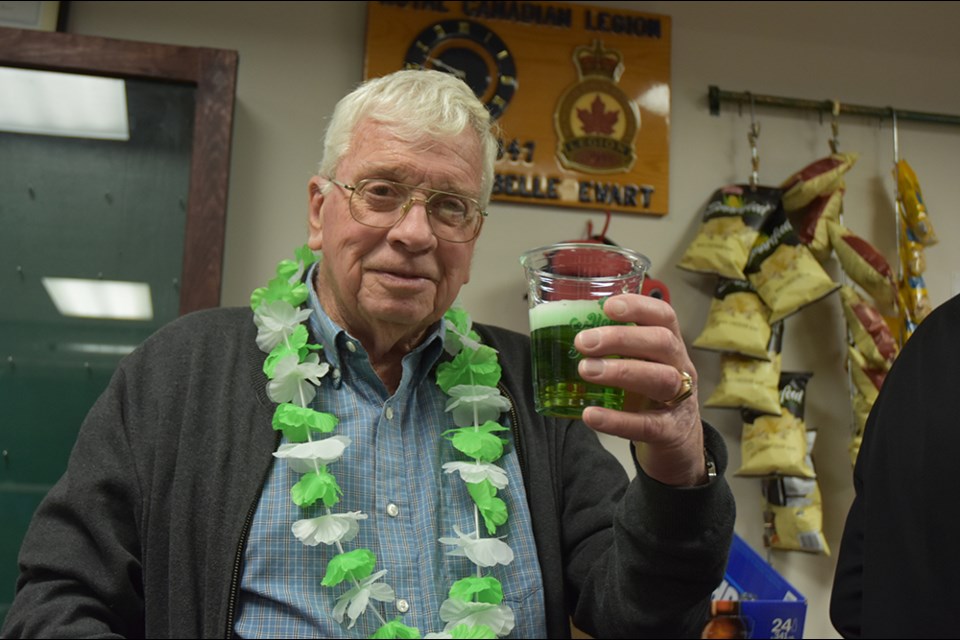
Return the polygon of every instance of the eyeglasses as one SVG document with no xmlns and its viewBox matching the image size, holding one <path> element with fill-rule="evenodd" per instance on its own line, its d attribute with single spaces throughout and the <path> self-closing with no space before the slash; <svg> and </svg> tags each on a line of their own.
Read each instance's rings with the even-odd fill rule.
<svg viewBox="0 0 960 640">
<path fill-rule="evenodd" d="M 431 229 L 436 237 L 451 242 L 462 243 L 472 241 L 479 233 L 486 213 L 477 200 L 463 195 L 408 185 L 384 179 L 370 178 L 361 180 L 354 185 L 349 185 L 328 177 L 330 182 L 350 192 L 349 209 L 353 219 L 364 225 L 377 228 L 389 228 L 399 223 L 417 201 L 424 204 Z M 411 195 L 414 191 L 429 194 L 425 200 Z"/>
</svg>

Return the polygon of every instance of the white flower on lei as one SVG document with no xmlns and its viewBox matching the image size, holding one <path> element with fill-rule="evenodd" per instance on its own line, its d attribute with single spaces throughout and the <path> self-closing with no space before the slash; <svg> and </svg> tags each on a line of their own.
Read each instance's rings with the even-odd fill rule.
<svg viewBox="0 0 960 640">
<path fill-rule="evenodd" d="M 287 339 L 301 323 L 311 315 L 311 309 L 298 309 L 282 299 L 267 304 L 262 304 L 254 310 L 254 322 L 258 328 L 257 345 L 264 352 L 269 353 L 278 345 Z"/>
<path fill-rule="evenodd" d="M 346 448 L 352 442 L 348 436 L 332 436 L 328 438 L 308 442 L 283 444 L 272 454 L 277 458 L 286 460 L 291 469 L 299 473 L 308 473 L 316 470 L 317 465 L 327 465 L 339 459 Z"/>
<path fill-rule="evenodd" d="M 452 413 L 453 420 L 456 425 L 461 427 L 484 423 L 491 420 L 497 420 L 501 413 L 512 407 L 510 401 L 501 395 L 497 388 L 477 385 L 456 385 L 449 390 L 450 399 L 446 405 L 445 410 Z"/>
<path fill-rule="evenodd" d="M 510 547 L 499 538 L 478 538 L 475 533 L 463 534 L 458 527 L 454 525 L 454 531 L 458 537 L 444 537 L 437 539 L 443 544 L 456 546 L 453 550 L 448 551 L 446 555 L 455 556 L 465 556 L 475 564 L 481 567 L 491 567 L 499 564 L 506 565 L 513 561 L 514 553 Z"/>
<path fill-rule="evenodd" d="M 499 637 L 510 633 L 516 623 L 513 611 L 507 605 L 478 602 L 468 602 L 451 598 L 442 603 L 439 613 L 441 620 L 447 623 L 444 630 L 449 631 L 462 623 L 469 626 L 486 625 Z"/>
<path fill-rule="evenodd" d="M 320 379 L 328 372 L 330 365 L 325 362 L 320 363 L 318 354 L 310 353 L 301 364 L 297 354 L 289 354 L 277 362 L 274 378 L 267 385 L 267 395 L 276 403 L 291 403 L 301 406 L 308 406 L 316 394 L 316 389 L 320 384 Z"/>
<path fill-rule="evenodd" d="M 458 331 L 456 325 L 448 319 L 444 319 L 445 329 L 448 333 L 445 337 L 445 350 L 452 355 L 456 355 L 461 349 L 467 349 L 475 352 L 481 345 L 481 343 Z"/>
<path fill-rule="evenodd" d="M 469 483 L 478 483 L 488 479 L 496 489 L 504 489 L 508 484 L 508 478 L 506 472 L 498 466 L 491 463 L 460 461 L 444 463 L 443 468 L 447 474 L 459 472 L 462 481 Z"/>
<path fill-rule="evenodd" d="M 355 587 L 351 589 L 338 598 L 332 613 L 335 620 L 339 623 L 343 621 L 344 613 L 351 619 L 348 628 L 353 627 L 357 619 L 365 610 L 370 599 L 385 602 L 394 600 L 394 590 L 389 585 L 382 583 L 374 584 L 388 572 L 384 570 L 375 573 L 364 579 Z"/>
<path fill-rule="evenodd" d="M 348 542 L 354 539 L 359 531 L 359 520 L 367 519 L 367 515 L 357 511 L 338 514 L 330 514 L 318 517 L 298 520 L 292 526 L 292 530 L 297 539 L 307 546 L 317 546 L 320 542 L 329 545 L 339 542 Z"/>
</svg>

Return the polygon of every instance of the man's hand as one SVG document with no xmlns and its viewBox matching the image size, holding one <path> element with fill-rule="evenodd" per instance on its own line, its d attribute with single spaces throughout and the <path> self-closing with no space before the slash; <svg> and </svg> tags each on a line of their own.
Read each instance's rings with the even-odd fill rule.
<svg viewBox="0 0 960 640">
<path fill-rule="evenodd" d="M 614 321 L 632 324 L 597 327 L 579 332 L 574 345 L 586 357 L 579 363 L 579 373 L 585 381 L 622 388 L 627 393 L 623 412 L 592 406 L 583 411 L 583 421 L 595 430 L 628 439 L 637 444 L 637 460 L 647 475 L 668 485 L 689 486 L 700 484 L 707 478 L 703 446 L 703 436 L 697 392 L 697 372 L 687 352 L 673 307 L 662 300 L 636 294 L 625 294 L 608 298 L 603 311 Z"/>
</svg>

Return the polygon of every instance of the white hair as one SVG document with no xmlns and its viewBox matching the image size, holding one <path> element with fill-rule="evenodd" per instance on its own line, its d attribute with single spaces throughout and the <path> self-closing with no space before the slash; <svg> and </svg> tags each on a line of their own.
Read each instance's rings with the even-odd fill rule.
<svg viewBox="0 0 960 640">
<path fill-rule="evenodd" d="M 330 120 L 324 139 L 323 155 L 318 172 L 323 176 L 334 176 L 341 160 L 350 150 L 354 129 L 361 120 L 371 119 L 390 128 L 395 135 L 411 142 L 455 137 L 469 127 L 476 135 L 483 153 L 480 199 L 483 209 L 489 202 L 494 176 L 494 166 L 498 149 L 497 128 L 489 113 L 465 82 L 448 73 L 432 70 L 402 70 L 366 81 L 339 101 Z"/>
</svg>

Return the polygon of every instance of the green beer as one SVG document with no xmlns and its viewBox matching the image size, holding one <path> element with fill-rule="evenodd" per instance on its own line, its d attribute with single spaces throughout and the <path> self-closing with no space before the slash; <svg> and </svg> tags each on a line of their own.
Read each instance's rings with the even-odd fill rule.
<svg viewBox="0 0 960 640">
<path fill-rule="evenodd" d="M 615 324 L 601 311 L 604 299 L 596 300 L 560 300 L 542 303 L 533 307 L 529 311 L 534 382 L 536 391 L 535 406 L 537 412 L 547 416 L 579 419 L 585 406 L 600 406 L 617 410 L 622 410 L 624 394 L 622 389 L 587 383 L 579 376 L 577 368 L 582 356 L 574 346 L 574 338 L 579 331 L 593 327 Z"/>
</svg>

